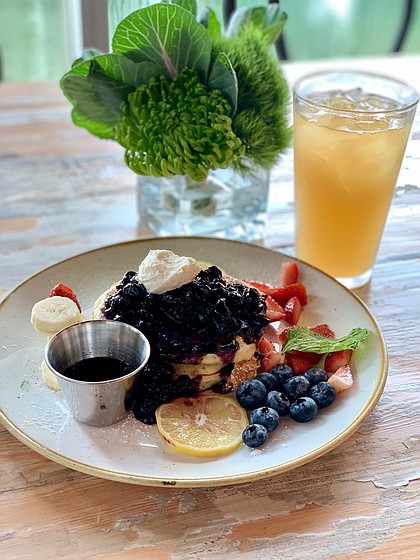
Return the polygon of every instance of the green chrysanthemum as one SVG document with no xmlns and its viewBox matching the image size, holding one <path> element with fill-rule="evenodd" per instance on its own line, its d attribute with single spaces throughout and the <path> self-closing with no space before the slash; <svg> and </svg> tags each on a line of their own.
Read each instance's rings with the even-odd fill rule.
<svg viewBox="0 0 420 560">
<path fill-rule="evenodd" d="M 127 165 L 138 174 L 165 177 L 177 175 L 188 175 L 198 181 L 205 180 L 210 169 L 226 168 L 245 152 L 241 141 L 232 130 L 231 107 L 219 90 L 210 90 L 200 82 L 198 70 L 186 68 L 173 80 L 161 76 L 150 80 L 128 96 L 128 101 L 124 104 L 122 119 L 115 129 L 117 141 L 126 149 L 125 158 Z"/>
<path fill-rule="evenodd" d="M 228 55 L 237 75 L 238 85 L 238 104 L 237 111 L 234 117 L 232 127 L 234 131 L 246 147 L 245 158 L 234 162 L 234 166 L 240 169 L 246 159 L 250 160 L 253 164 L 268 168 L 275 164 L 280 153 L 285 151 L 291 145 L 292 131 L 288 122 L 288 106 L 290 102 L 288 86 L 275 59 L 269 49 L 262 30 L 252 24 L 248 24 L 241 28 L 237 36 L 231 38 L 221 37 L 215 42 L 213 56 L 223 51 Z"/>
</svg>

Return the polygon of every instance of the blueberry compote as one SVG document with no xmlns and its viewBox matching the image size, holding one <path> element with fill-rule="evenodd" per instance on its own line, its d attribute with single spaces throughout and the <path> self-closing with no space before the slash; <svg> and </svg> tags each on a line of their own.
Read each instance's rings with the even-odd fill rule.
<svg viewBox="0 0 420 560">
<path fill-rule="evenodd" d="M 135 379 L 133 386 L 126 400 L 125 405 L 128 410 L 133 410 L 134 416 L 139 420 L 147 424 L 152 424 L 156 423 L 155 412 L 158 406 L 162 404 L 183 396 L 193 396 L 196 392 L 191 380 L 187 375 L 182 375 L 173 381 L 171 367 L 156 360 L 152 356 L 147 365 Z"/>
<path fill-rule="evenodd" d="M 196 392 L 189 376 L 182 376 L 172 382 L 172 370 L 168 363 L 182 363 L 199 364 L 206 353 L 217 354 L 225 365 L 231 363 L 238 348 L 237 336 L 242 337 L 246 343 L 253 343 L 261 337 L 263 329 L 267 325 L 265 297 L 253 288 L 226 280 L 219 269 L 213 266 L 199 273 L 193 281 L 173 290 L 160 294 L 149 293 L 143 284 L 138 284 L 135 271 L 128 271 L 105 302 L 104 314 L 107 319 L 123 321 L 139 329 L 148 337 L 152 351 L 152 359 L 136 381 L 127 408 L 132 408 L 136 417 L 146 423 L 154 423 L 156 406 L 181 396 L 190 396 Z"/>
<path fill-rule="evenodd" d="M 219 269 L 213 266 L 199 273 L 193 281 L 173 290 L 160 294 L 149 293 L 143 285 L 136 282 L 136 272 L 127 272 L 116 287 L 116 291 L 106 299 L 104 313 L 106 318 L 123 321 L 140 329 L 148 338 L 152 348 L 165 362 L 182 363 L 200 363 L 204 354 L 211 353 L 219 355 L 225 364 L 230 362 L 237 349 L 236 336 L 240 336 L 248 343 L 254 342 L 260 338 L 263 328 L 267 325 L 265 297 L 255 289 L 239 283 L 231 283 L 226 280 Z"/>
</svg>

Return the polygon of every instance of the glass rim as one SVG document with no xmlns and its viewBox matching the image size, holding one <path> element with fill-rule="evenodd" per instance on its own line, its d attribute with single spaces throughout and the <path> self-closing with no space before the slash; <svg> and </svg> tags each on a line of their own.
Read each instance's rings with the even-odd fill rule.
<svg viewBox="0 0 420 560">
<path fill-rule="evenodd" d="M 327 70 L 319 70 L 304 75 L 297 79 L 292 88 L 294 98 L 316 108 L 322 108 L 331 111 L 340 112 L 340 114 L 380 115 L 395 114 L 403 112 L 407 112 L 417 106 L 420 99 L 419 92 L 411 85 L 407 82 L 389 75 L 362 70 L 342 69 L 338 68 Z M 305 81 L 324 76 L 330 76 L 334 74 L 348 76 L 352 75 L 359 76 L 370 79 L 378 79 L 404 88 L 411 93 L 413 100 L 402 104 L 398 107 L 391 109 L 376 109 L 370 110 L 352 109 L 348 109 L 317 101 L 311 100 L 306 96 L 298 93 L 298 89 Z"/>
</svg>

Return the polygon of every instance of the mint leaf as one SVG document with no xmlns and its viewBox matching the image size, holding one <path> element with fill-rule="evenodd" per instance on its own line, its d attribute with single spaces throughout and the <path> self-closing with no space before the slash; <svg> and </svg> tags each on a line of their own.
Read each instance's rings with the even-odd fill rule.
<svg viewBox="0 0 420 560">
<path fill-rule="evenodd" d="M 282 354 L 292 350 L 296 350 L 306 352 L 313 352 L 319 354 L 324 354 L 336 351 L 349 349 L 354 350 L 358 345 L 362 341 L 369 335 L 369 330 L 362 328 L 355 328 L 346 336 L 339 339 L 332 339 L 321 336 L 315 333 L 308 328 L 297 326 L 292 329 L 288 332 L 285 344 L 282 347 Z"/>
<path fill-rule="evenodd" d="M 229 102 L 232 108 L 232 113 L 235 113 L 237 108 L 238 90 L 238 85 L 235 71 L 229 59 L 225 53 L 220 53 L 217 57 L 214 63 L 208 79 L 208 86 L 213 90 L 217 89 L 221 91 L 224 96 Z"/>
<path fill-rule="evenodd" d="M 156 4 L 132 13 L 117 26 L 112 42 L 112 46 L 114 53 L 124 54 L 134 62 L 152 62 L 157 66 L 160 74 L 174 79 L 184 67 L 197 68 L 203 77 L 207 76 L 211 53 L 211 40 L 207 31 L 195 18 L 190 12 L 175 5 L 167 4 Z"/>
</svg>

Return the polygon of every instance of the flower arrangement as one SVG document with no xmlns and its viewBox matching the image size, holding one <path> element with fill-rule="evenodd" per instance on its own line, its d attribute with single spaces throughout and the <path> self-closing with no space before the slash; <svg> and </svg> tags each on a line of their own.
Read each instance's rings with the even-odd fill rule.
<svg viewBox="0 0 420 560">
<path fill-rule="evenodd" d="M 73 105 L 72 118 L 75 124 L 102 138 L 115 140 L 125 148 L 125 162 L 136 174 L 160 177 L 186 175 L 197 181 L 205 180 L 210 170 L 232 167 L 240 172 L 260 165 L 268 170 L 291 142 L 291 130 L 288 124 L 287 106 L 289 95 L 287 84 L 279 69 L 272 47 L 285 25 L 286 16 L 277 4 L 236 10 L 224 34 L 213 10 L 205 7 L 198 15 L 196 0 L 168 0 L 134 11 L 117 26 L 112 42 L 112 53 L 104 54 L 94 50 L 86 51 L 61 80 L 62 90 Z"/>
</svg>

